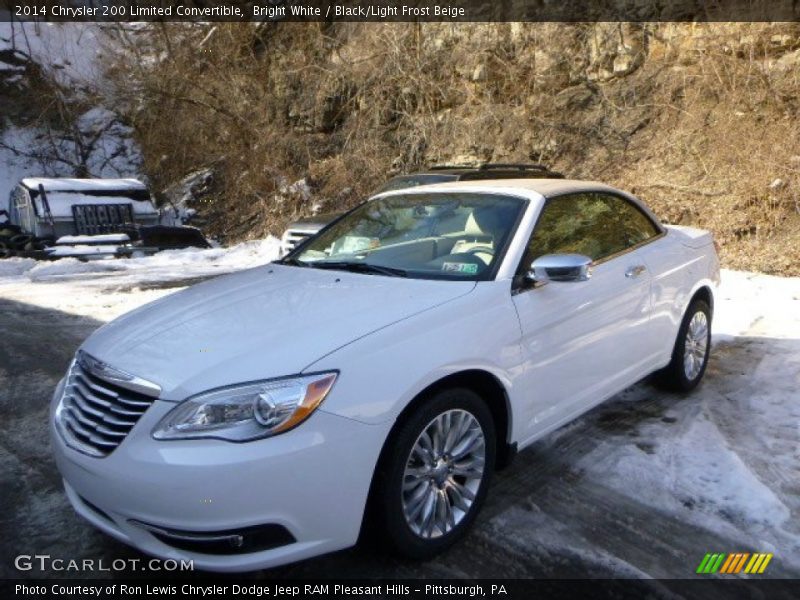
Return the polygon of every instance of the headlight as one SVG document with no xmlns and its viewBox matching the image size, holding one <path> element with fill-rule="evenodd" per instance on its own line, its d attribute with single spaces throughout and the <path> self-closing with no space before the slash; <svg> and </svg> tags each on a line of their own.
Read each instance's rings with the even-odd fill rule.
<svg viewBox="0 0 800 600">
<path fill-rule="evenodd" d="M 294 427 L 306 419 L 322 402 L 330 391 L 337 377 L 336 371 L 292 378 L 279 379 L 226 388 L 204 393 L 184 401 L 164 417 L 153 431 L 153 436 L 160 440 L 206 438 L 215 438 L 233 441 L 247 441 L 278 434 Z"/>
</svg>

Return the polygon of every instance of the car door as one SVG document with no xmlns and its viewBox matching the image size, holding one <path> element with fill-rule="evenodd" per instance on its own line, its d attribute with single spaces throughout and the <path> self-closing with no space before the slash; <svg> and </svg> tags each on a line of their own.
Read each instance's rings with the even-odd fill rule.
<svg viewBox="0 0 800 600">
<path fill-rule="evenodd" d="M 569 419 L 643 376 L 658 348 L 657 342 L 648 335 L 651 305 L 649 270 L 639 249 L 662 234 L 661 228 L 628 199 L 605 193 L 581 193 L 549 198 L 542 209 L 520 268 L 526 270 L 533 260 L 545 254 L 576 253 L 593 258 L 591 276 L 587 281 L 567 282 L 552 281 L 540 287 L 523 286 L 517 289 L 513 299 L 520 321 L 525 365 L 521 381 L 526 394 L 524 418 L 529 439 Z"/>
</svg>

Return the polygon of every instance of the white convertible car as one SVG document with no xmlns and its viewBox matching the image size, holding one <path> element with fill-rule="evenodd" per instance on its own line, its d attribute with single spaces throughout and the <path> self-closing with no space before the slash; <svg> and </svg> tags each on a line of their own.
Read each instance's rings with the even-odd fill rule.
<svg viewBox="0 0 800 600">
<path fill-rule="evenodd" d="M 83 344 L 53 397 L 51 422 L 54 451 L 69 499 L 79 514 L 110 535 L 157 557 L 193 560 L 197 568 L 235 572 L 268 567 L 352 546 L 368 517 L 397 552 L 416 558 L 430 557 L 463 536 L 477 516 L 494 471 L 521 449 L 648 375 L 678 392 L 688 392 L 700 382 L 708 361 L 714 289 L 720 277 L 713 237 L 703 230 L 663 225 L 637 198 L 601 183 L 529 179 L 439 184 L 378 195 L 332 223 L 279 262 L 205 282 L 137 309 L 102 327 Z"/>
</svg>

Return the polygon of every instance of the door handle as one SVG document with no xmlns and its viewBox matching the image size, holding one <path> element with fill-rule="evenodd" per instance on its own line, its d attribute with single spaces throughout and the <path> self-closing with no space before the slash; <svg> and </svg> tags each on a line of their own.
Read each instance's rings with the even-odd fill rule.
<svg viewBox="0 0 800 600">
<path fill-rule="evenodd" d="M 639 276 L 646 271 L 646 267 L 643 265 L 636 265 L 628 268 L 625 273 L 625 277 L 630 278 L 635 278 Z"/>
</svg>

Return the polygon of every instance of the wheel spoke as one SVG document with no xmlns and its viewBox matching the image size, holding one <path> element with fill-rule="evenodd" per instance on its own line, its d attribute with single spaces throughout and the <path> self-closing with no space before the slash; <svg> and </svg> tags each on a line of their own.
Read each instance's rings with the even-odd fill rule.
<svg viewBox="0 0 800 600">
<path fill-rule="evenodd" d="M 407 512 L 407 516 L 410 521 L 415 520 L 424 506 L 426 498 L 430 491 L 431 487 L 429 483 L 423 483 L 410 497 L 406 502 Z"/>
<path fill-rule="evenodd" d="M 454 465 L 454 467 L 451 473 L 452 476 L 461 476 L 470 479 L 480 479 L 482 476 L 484 468 L 483 460 L 474 459 L 467 461 L 462 461 Z"/>
<path fill-rule="evenodd" d="M 466 513 L 469 509 L 471 502 L 462 494 L 463 486 L 451 479 L 449 482 L 449 489 L 450 493 L 453 498 L 453 505 Z"/>
<path fill-rule="evenodd" d="M 420 527 L 420 533 L 425 537 L 430 537 L 434 521 L 434 512 L 436 500 L 436 494 L 434 490 L 429 488 L 429 490 L 422 505 L 422 521 Z"/>
<path fill-rule="evenodd" d="M 435 421 L 433 425 L 433 430 L 431 434 L 433 445 L 433 454 L 435 458 L 442 454 L 444 441 L 443 438 L 443 427 L 441 422 L 442 416 L 440 415 Z"/>
<path fill-rule="evenodd" d="M 437 490 L 436 495 L 436 519 L 435 525 L 442 533 L 446 533 L 447 529 L 447 515 L 449 503 L 443 490 Z"/>
<path fill-rule="evenodd" d="M 460 439 L 463 434 L 465 427 L 465 421 L 468 425 L 469 421 L 464 413 L 457 413 L 453 418 L 455 423 L 450 424 L 452 425 L 446 439 L 444 449 L 445 453 L 451 453 L 454 446 Z"/>
<path fill-rule="evenodd" d="M 419 480 L 425 478 L 429 478 L 429 468 L 426 466 L 411 466 L 406 468 L 404 475 L 404 479 L 412 478 L 415 480 Z"/>
<path fill-rule="evenodd" d="M 419 486 L 428 483 L 428 480 L 421 477 L 407 476 L 404 478 L 403 485 L 403 491 L 408 492 L 414 490 Z"/>
<path fill-rule="evenodd" d="M 458 443 L 451 453 L 454 460 L 457 460 L 475 450 L 479 444 L 483 444 L 483 436 L 482 431 L 479 429 L 469 431 Z"/>
<path fill-rule="evenodd" d="M 455 512 L 450 499 L 446 491 L 443 491 L 443 495 L 445 504 L 447 508 L 446 524 L 448 531 L 456 526 Z"/>
<path fill-rule="evenodd" d="M 412 451 L 417 453 L 419 456 L 423 457 L 423 461 L 427 464 L 431 464 L 434 454 L 434 443 L 426 429 L 420 436 Z"/>
</svg>

